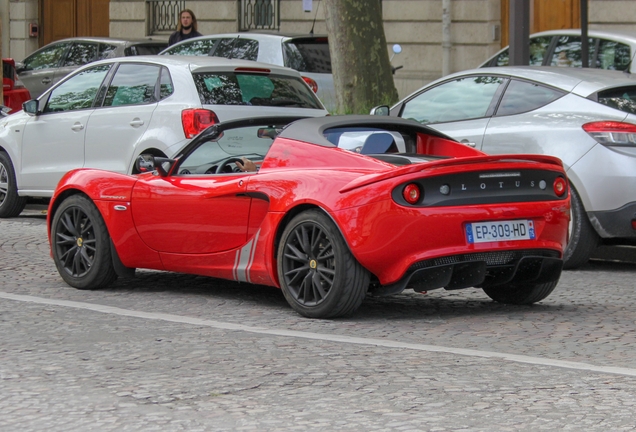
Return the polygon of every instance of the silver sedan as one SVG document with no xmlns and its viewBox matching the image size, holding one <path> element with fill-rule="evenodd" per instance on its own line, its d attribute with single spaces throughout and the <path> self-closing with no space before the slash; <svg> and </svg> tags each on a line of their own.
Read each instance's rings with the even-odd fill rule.
<svg viewBox="0 0 636 432">
<path fill-rule="evenodd" d="M 574 268 L 584 264 L 600 243 L 635 244 L 636 238 L 636 77 L 628 73 L 593 69 L 538 67 L 496 67 L 470 70 L 449 75 L 431 83 L 410 95 L 392 107 L 382 106 L 373 109 L 372 113 L 415 119 L 451 136 L 467 145 L 491 154 L 514 153 L 528 153 L 553 155 L 562 159 L 567 170 L 572 192 L 572 215 L 570 240 L 564 255 L 565 268 Z"/>
</svg>

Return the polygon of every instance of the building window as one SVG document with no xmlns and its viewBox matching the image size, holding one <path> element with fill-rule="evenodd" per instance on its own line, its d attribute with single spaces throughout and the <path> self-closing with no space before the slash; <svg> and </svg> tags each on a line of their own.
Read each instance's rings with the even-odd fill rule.
<svg viewBox="0 0 636 432">
<path fill-rule="evenodd" d="M 279 0 L 239 0 L 239 23 L 241 32 L 254 29 L 269 29 L 278 30 L 280 27 L 280 5 Z"/>
<path fill-rule="evenodd" d="M 149 27 L 148 34 L 155 34 L 175 31 L 179 20 L 179 13 L 186 8 L 185 1 L 177 0 L 146 0 L 148 15 L 149 16 L 148 23 Z"/>
</svg>

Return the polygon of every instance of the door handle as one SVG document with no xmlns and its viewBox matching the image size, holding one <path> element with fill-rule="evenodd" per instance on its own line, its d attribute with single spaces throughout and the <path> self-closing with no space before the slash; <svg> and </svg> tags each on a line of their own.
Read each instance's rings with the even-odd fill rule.
<svg viewBox="0 0 636 432">
<path fill-rule="evenodd" d="M 44 84 L 48 84 L 51 83 L 51 79 L 47 77 L 45 78 L 43 78 L 41 82 Z"/>
<path fill-rule="evenodd" d="M 131 126 L 136 127 L 142 126 L 144 123 L 144 121 L 138 118 L 134 118 L 130 123 Z"/>
<path fill-rule="evenodd" d="M 84 129 L 84 126 L 80 123 L 76 123 L 70 128 L 75 131 L 80 131 Z"/>
<path fill-rule="evenodd" d="M 472 148 L 474 148 L 476 147 L 476 143 L 474 142 L 470 142 L 467 140 L 462 140 L 460 142 Z"/>
</svg>

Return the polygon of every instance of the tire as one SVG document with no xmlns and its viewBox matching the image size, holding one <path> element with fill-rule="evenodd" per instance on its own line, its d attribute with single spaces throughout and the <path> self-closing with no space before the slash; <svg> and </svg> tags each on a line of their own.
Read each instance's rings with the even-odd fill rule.
<svg viewBox="0 0 636 432">
<path fill-rule="evenodd" d="M 577 191 L 571 185 L 570 189 L 571 199 L 571 216 L 569 241 L 564 251 L 564 269 L 574 269 L 583 265 L 587 262 L 598 246 L 600 242 L 600 238 L 592 226 Z"/>
<path fill-rule="evenodd" d="M 483 288 L 484 291 L 491 299 L 500 303 L 516 305 L 529 305 L 540 301 L 549 296 L 558 284 L 558 280 L 555 281 L 537 284 L 524 284 L 508 285 L 499 287 Z"/>
<path fill-rule="evenodd" d="M 54 215 L 51 228 L 51 246 L 53 258 L 59 273 L 66 283 L 73 287 L 80 289 L 99 289 L 107 286 L 117 279 L 111 256 L 110 245 L 110 237 L 103 219 L 95 205 L 86 197 L 82 195 L 73 195 L 62 202 Z"/>
<path fill-rule="evenodd" d="M 0 151 L 0 218 L 17 217 L 22 211 L 26 205 L 27 199 L 18 195 L 17 186 L 14 168 L 8 154 Z"/>
<path fill-rule="evenodd" d="M 277 254 L 279 279 L 284 296 L 293 309 L 303 316 L 314 318 L 331 318 L 349 315 L 356 311 L 364 299 L 369 285 L 370 275 L 354 258 L 336 226 L 329 217 L 319 210 L 309 210 L 295 216 L 287 226 L 282 235 Z"/>
</svg>

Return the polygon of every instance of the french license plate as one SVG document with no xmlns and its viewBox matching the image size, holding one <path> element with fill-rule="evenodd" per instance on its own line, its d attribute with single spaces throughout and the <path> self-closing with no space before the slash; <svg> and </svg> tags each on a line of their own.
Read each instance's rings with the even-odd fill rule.
<svg viewBox="0 0 636 432">
<path fill-rule="evenodd" d="M 498 221 L 486 222 L 470 223 L 466 225 L 466 232 L 468 243 L 495 242 L 513 240 L 526 240 L 535 239 L 535 232 L 533 220 L 515 220 L 513 221 Z"/>
</svg>

